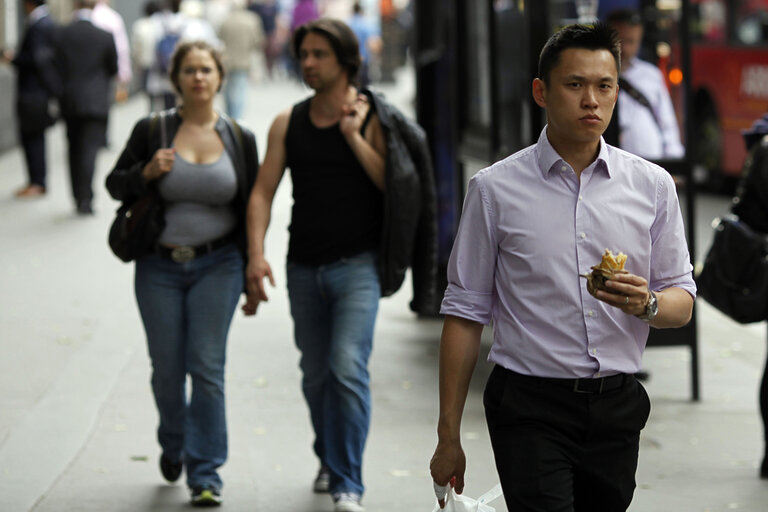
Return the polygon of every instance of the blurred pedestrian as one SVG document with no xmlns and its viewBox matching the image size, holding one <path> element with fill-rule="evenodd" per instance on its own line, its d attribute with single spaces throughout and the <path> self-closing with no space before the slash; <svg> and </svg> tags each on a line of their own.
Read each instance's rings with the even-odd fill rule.
<svg viewBox="0 0 768 512">
<path fill-rule="evenodd" d="M 662 168 L 606 144 L 602 139 L 616 103 L 620 48 L 615 32 L 604 24 L 568 26 L 551 36 L 541 52 L 538 76 L 531 87 L 535 102 L 546 111 L 547 123 L 536 143 L 476 174 L 470 182 L 448 268 L 448 283 L 441 310 L 445 316 L 440 349 L 438 442 L 430 466 L 441 508 L 450 481 L 458 493 L 463 491 L 466 460 L 461 443 L 460 423 L 485 324 L 493 323 L 494 336 L 489 358 L 495 365 L 487 382 L 483 402 L 498 473 L 508 510 L 565 511 L 626 511 L 634 493 L 640 434 L 650 412 L 649 396 L 633 375 L 639 367 L 650 328 L 682 327 L 690 320 L 696 291 L 681 212 L 672 177 Z M 626 250 L 626 273 L 613 274 L 604 287 L 590 293 L 579 276 L 601 262 L 606 246 Z"/>
<path fill-rule="evenodd" d="M 207 19 L 206 7 L 208 4 L 202 0 L 183 0 L 181 4 L 180 11 L 186 18 L 186 23 L 182 38 L 183 41 L 205 41 L 217 50 L 221 51 L 221 44 L 217 36 L 217 32 L 212 22 Z"/>
<path fill-rule="evenodd" d="M 360 44 L 361 64 L 359 80 L 360 86 L 364 88 L 369 86 L 371 82 L 371 68 L 372 58 L 377 58 L 382 46 L 380 32 L 373 22 L 366 17 L 362 6 L 360 2 L 356 1 L 353 6 L 353 14 L 348 23 Z"/>
<path fill-rule="evenodd" d="M 315 0 L 297 0 L 291 12 L 290 25 L 290 34 L 294 34 L 297 29 L 301 26 L 320 17 L 319 11 Z M 289 57 L 286 60 L 289 72 L 294 78 L 301 79 L 301 72 L 297 61 Z M 288 43 L 284 48 L 285 52 L 290 53 L 291 49 Z"/>
<path fill-rule="evenodd" d="M 251 2 L 248 8 L 253 12 L 258 15 L 262 23 L 266 41 L 263 47 L 265 64 L 268 76 L 272 78 L 275 64 L 281 52 L 281 48 L 278 40 L 277 19 L 279 10 L 276 0 L 256 0 Z"/>
<path fill-rule="evenodd" d="M 301 353 L 302 386 L 316 438 L 313 447 L 321 465 L 314 483 L 314 492 L 331 492 L 336 512 L 363 510 L 362 457 L 369 429 L 371 401 L 368 362 L 373 347 L 373 334 L 380 296 L 392 294 L 401 284 L 405 267 L 413 266 L 414 300 L 411 305 L 415 312 L 432 305 L 430 292 L 434 289 L 436 238 L 434 187 L 424 133 L 416 129 L 377 96 L 362 94 L 355 84 L 360 62 L 358 42 L 350 28 L 340 20 L 323 18 L 302 26 L 293 35 L 293 49 L 299 60 L 305 82 L 315 94 L 279 114 L 270 127 L 267 152 L 249 203 L 249 260 L 247 275 L 250 298 L 266 301 L 264 277 L 274 286 L 272 271 L 263 250 L 274 195 L 286 169 L 290 166 L 294 198 L 288 252 L 287 284 L 296 345 Z"/>
<path fill-rule="evenodd" d="M 186 479 L 194 506 L 213 506 L 221 504 L 222 480 L 217 469 L 226 462 L 228 450 L 224 384 L 227 335 L 238 300 L 244 289 L 244 268 L 246 257 L 246 204 L 256 176 L 258 158 L 254 134 L 214 110 L 214 102 L 225 75 L 219 52 L 205 42 L 182 42 L 172 58 L 170 76 L 181 98 L 180 106 L 139 120 L 105 184 L 114 199 L 130 202 L 155 186 L 164 205 L 164 228 L 153 251 L 135 260 L 135 293 L 145 330 L 153 369 L 152 387 L 160 419 L 157 435 L 161 449 L 160 470 L 166 481 L 175 482 L 186 467 Z M 191 394 L 186 391 L 187 374 L 191 379 Z M 246 314 L 256 313 L 246 305 Z"/>
<path fill-rule="evenodd" d="M 16 84 L 16 110 L 19 135 L 27 166 L 28 184 L 14 193 L 19 198 L 35 198 L 45 195 L 47 188 L 46 178 L 47 174 L 45 130 L 57 120 L 50 110 L 50 103 L 60 92 L 61 83 L 54 62 L 56 25 L 49 13 L 45 0 L 24 0 L 23 6 L 27 21 L 26 28 L 18 51 L 15 55 L 11 52 L 4 52 L 3 59 L 11 62 L 17 71 Z"/>
<path fill-rule="evenodd" d="M 140 73 L 140 86 L 143 91 L 148 94 L 147 87 L 148 76 L 151 68 L 155 60 L 155 49 L 157 33 L 156 30 L 156 25 L 152 17 L 160 8 L 158 0 L 148 0 L 144 3 L 143 12 L 144 16 L 136 20 L 132 26 L 131 37 L 131 44 L 132 56 L 134 64 Z"/>
<path fill-rule="evenodd" d="M 113 36 L 108 32 L 94 26 L 91 19 L 96 0 L 77 0 L 72 22 L 61 29 L 57 47 L 56 60 L 63 86 L 61 98 L 61 112 L 66 123 L 68 144 L 68 158 L 72 190 L 78 215 L 93 215 L 92 202 L 93 196 L 92 183 L 98 150 L 105 145 L 112 81 L 118 70 L 117 53 Z"/>
<path fill-rule="evenodd" d="M 109 5 L 110 0 L 97 0 L 91 19 L 92 22 L 96 27 L 101 28 L 113 35 L 117 52 L 118 62 L 118 67 L 117 82 L 115 90 L 115 101 L 121 102 L 127 99 L 131 81 L 133 77 L 130 46 L 125 24 L 122 16 Z"/>
<path fill-rule="evenodd" d="M 219 38 L 223 45 L 223 51 L 224 65 L 227 75 L 224 85 L 224 92 L 227 114 L 231 117 L 239 119 L 243 116 L 253 62 L 256 54 L 262 54 L 265 43 L 265 36 L 260 18 L 252 12 L 246 9 L 246 0 L 232 0 L 232 9 L 220 27 Z"/>
<path fill-rule="evenodd" d="M 381 36 L 384 43 L 382 47 L 380 67 L 380 81 L 387 83 L 391 83 L 395 81 L 395 71 L 399 65 L 399 49 L 401 45 L 401 32 L 398 21 L 399 11 L 393 0 L 380 0 L 380 12 Z"/>
<path fill-rule="evenodd" d="M 743 132 L 744 140 L 748 154 L 744 164 L 743 175 L 732 211 L 739 219 L 758 232 L 768 233 L 768 112 L 759 119 L 755 121 L 750 129 Z M 761 478 L 768 479 L 768 362 L 766 362 L 761 380 L 759 396 L 759 404 L 763 430 L 764 450 L 759 472 Z"/>
<path fill-rule="evenodd" d="M 607 22 L 618 34 L 621 41 L 621 71 L 619 81 L 618 117 L 619 145 L 622 149 L 648 159 L 660 159 L 683 158 L 685 151 L 681 141 L 680 132 L 668 89 L 663 76 L 658 67 L 640 59 L 638 55 L 641 47 L 643 32 L 642 18 L 635 10 L 622 8 L 612 11 L 607 18 Z"/>
</svg>

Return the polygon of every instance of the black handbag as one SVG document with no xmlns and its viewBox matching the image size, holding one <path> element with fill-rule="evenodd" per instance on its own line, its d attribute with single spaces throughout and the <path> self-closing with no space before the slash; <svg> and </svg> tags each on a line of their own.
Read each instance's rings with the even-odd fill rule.
<svg viewBox="0 0 768 512">
<path fill-rule="evenodd" d="M 152 250 L 165 225 L 164 214 L 164 205 L 156 185 L 148 187 L 147 191 L 131 203 L 123 203 L 118 209 L 114 220 L 110 228 L 108 240 L 113 253 L 124 262 L 132 261 Z"/>
<path fill-rule="evenodd" d="M 109 231 L 108 242 L 111 249 L 118 258 L 125 262 L 130 262 L 152 251 L 158 238 L 165 226 L 164 205 L 156 181 L 149 183 L 144 193 L 131 202 L 124 202 L 118 209 Z M 150 124 L 148 138 L 152 139 L 156 122 L 159 117 L 160 123 L 161 148 L 167 147 L 166 122 L 165 113 L 163 112 L 153 118 Z"/>
<path fill-rule="evenodd" d="M 696 280 L 699 295 L 732 319 L 743 324 L 762 321 L 768 317 L 768 238 L 765 234 L 757 232 L 734 216 L 726 216 L 714 221 L 715 231 L 713 241 L 705 259 L 703 267 Z"/>
</svg>

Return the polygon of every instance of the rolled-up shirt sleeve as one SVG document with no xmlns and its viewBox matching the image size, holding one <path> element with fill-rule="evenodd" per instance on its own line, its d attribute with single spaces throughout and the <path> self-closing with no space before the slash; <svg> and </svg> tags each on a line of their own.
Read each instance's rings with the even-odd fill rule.
<svg viewBox="0 0 768 512">
<path fill-rule="evenodd" d="M 651 262 L 651 273 L 649 281 L 649 287 L 654 290 L 661 290 L 671 287 L 677 287 L 686 291 L 695 299 L 697 290 L 692 273 L 693 269 L 685 236 L 685 229 L 673 179 L 668 173 L 662 172 L 657 183 L 657 216 L 651 228 L 652 245 Z"/>
<path fill-rule="evenodd" d="M 491 202 L 483 185 L 481 172 L 470 181 L 465 199 L 458 231 L 452 250 L 447 269 L 447 286 L 441 307 L 441 314 L 456 316 L 488 325 L 492 318 L 492 311 L 494 292 L 494 281 L 498 250 L 495 222 Z"/>
</svg>

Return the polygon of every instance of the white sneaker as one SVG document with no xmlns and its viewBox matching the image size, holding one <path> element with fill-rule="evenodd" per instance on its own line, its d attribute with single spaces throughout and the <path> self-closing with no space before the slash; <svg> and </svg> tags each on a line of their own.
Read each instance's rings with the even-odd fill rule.
<svg viewBox="0 0 768 512">
<path fill-rule="evenodd" d="M 335 504 L 334 508 L 334 512 L 364 512 L 364 508 L 360 504 L 361 497 L 357 494 L 353 493 L 339 493 L 334 495 L 334 500 Z"/>
</svg>

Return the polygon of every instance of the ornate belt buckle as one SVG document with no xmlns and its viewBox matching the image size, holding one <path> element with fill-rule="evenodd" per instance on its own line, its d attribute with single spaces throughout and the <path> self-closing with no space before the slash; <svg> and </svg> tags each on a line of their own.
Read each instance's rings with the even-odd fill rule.
<svg viewBox="0 0 768 512">
<path fill-rule="evenodd" d="M 190 261 L 195 258 L 195 248 L 188 246 L 180 246 L 172 249 L 171 254 L 171 258 L 174 262 L 179 263 L 185 263 Z"/>
</svg>

